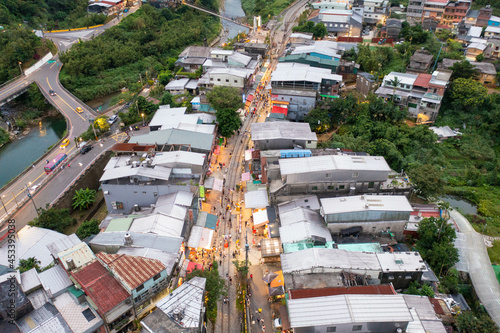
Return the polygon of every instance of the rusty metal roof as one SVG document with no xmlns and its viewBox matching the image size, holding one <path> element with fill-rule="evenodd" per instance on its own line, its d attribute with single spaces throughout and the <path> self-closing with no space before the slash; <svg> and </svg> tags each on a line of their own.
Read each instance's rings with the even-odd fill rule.
<svg viewBox="0 0 500 333">
<path fill-rule="evenodd" d="M 166 269 L 166 266 L 159 260 L 142 257 L 126 255 L 124 254 L 108 254 L 101 252 L 96 255 L 104 264 L 108 266 L 115 276 L 125 284 L 128 288 L 131 291 L 150 279 L 157 274 Z"/>
</svg>

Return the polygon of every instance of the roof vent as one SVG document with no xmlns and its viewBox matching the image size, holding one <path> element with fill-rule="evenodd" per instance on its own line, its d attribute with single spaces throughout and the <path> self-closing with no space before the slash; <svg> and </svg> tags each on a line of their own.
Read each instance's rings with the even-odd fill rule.
<svg viewBox="0 0 500 333">
<path fill-rule="evenodd" d="M 127 159 L 126 161 L 126 165 L 131 165 L 131 159 Z"/>
<path fill-rule="evenodd" d="M 70 271 L 75 268 L 75 264 L 72 258 L 67 258 L 66 261 L 67 269 Z"/>
<path fill-rule="evenodd" d="M 137 161 L 133 161 L 132 163 L 132 167 L 135 168 L 138 166 L 138 162 Z"/>
<path fill-rule="evenodd" d="M 134 204 L 133 208 L 135 212 L 139 212 L 141 209 L 141 208 L 138 204 Z"/>
<path fill-rule="evenodd" d="M 124 237 L 124 241 L 125 245 L 130 245 L 128 246 L 132 245 L 133 241 L 132 237 L 130 233 L 126 233 Z"/>
</svg>

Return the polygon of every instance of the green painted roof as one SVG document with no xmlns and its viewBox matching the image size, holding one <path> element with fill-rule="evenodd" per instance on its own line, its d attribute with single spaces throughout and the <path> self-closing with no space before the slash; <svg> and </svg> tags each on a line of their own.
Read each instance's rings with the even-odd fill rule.
<svg viewBox="0 0 500 333">
<path fill-rule="evenodd" d="M 203 112 L 213 112 L 215 113 L 216 111 L 211 105 L 207 104 L 201 104 L 198 110 L 198 111 Z"/>
<path fill-rule="evenodd" d="M 77 298 L 84 294 L 84 292 L 82 290 L 78 289 L 74 286 L 71 286 L 68 290 L 71 294 Z"/>
<path fill-rule="evenodd" d="M 279 62 L 294 62 L 299 63 L 308 64 L 314 67 L 326 68 L 335 69 L 340 63 L 339 59 L 325 59 L 310 55 L 302 54 L 288 55 L 279 59 Z"/>
<path fill-rule="evenodd" d="M 128 231 L 131 225 L 134 218 L 129 216 L 130 217 L 124 218 L 118 218 L 111 220 L 106 229 L 105 232 L 124 231 Z"/>
<path fill-rule="evenodd" d="M 217 221 L 217 216 L 212 214 L 207 214 L 206 222 L 205 223 L 205 227 L 208 228 L 215 230 L 216 229 Z"/>
</svg>

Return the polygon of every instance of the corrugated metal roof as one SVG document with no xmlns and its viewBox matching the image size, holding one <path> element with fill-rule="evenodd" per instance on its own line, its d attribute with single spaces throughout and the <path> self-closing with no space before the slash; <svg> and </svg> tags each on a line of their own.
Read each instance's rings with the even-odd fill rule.
<svg viewBox="0 0 500 333">
<path fill-rule="evenodd" d="M 56 332 L 61 333 L 71 333 L 73 332 L 55 306 L 50 303 L 46 303 L 45 305 L 33 311 L 24 317 L 16 321 L 16 323 L 21 332 L 26 333 L 52 333 Z"/>
<path fill-rule="evenodd" d="M 151 234 L 129 232 L 132 238 L 133 246 L 140 247 L 150 248 L 177 254 L 182 243 L 182 238 L 169 237 Z M 100 233 L 97 235 L 89 242 L 90 246 L 95 245 L 124 246 L 124 237 L 127 232 L 107 232 L 105 233 Z"/>
<path fill-rule="evenodd" d="M 268 206 L 269 204 L 267 192 L 266 190 L 258 190 L 254 191 L 246 192 L 244 202 L 245 208 L 264 208 Z"/>
<path fill-rule="evenodd" d="M 53 258 L 47 246 L 48 245 L 53 243 L 60 244 L 72 241 L 76 236 L 73 235 L 69 236 L 47 229 L 35 227 L 25 226 L 15 235 L 16 247 L 16 261 L 13 266 L 18 266 L 19 259 L 28 259 L 26 258 L 34 257 L 40 261 L 40 266 L 44 267 L 49 265 L 53 262 Z M 8 245 L 6 242 L 0 249 L 0 264 L 7 266 L 9 266 L 8 258 Z"/>
<path fill-rule="evenodd" d="M 189 80 L 189 78 L 180 78 L 182 79 L 174 80 L 170 81 L 165 87 L 165 90 L 183 90 L 187 84 Z M 153 119 L 151 122 L 155 119 L 153 117 Z"/>
<path fill-rule="evenodd" d="M 305 222 L 297 222 L 295 223 L 286 225 L 279 228 L 279 232 L 282 243 L 293 243 L 302 241 L 310 239 L 314 236 L 325 238 L 327 242 L 332 242 L 332 237 L 330 232 L 326 226 L 321 226 L 313 223 Z"/>
<path fill-rule="evenodd" d="M 199 133 L 212 134 L 215 132 L 215 125 L 207 124 L 196 124 L 182 123 L 177 126 L 177 129 L 186 131 L 190 131 Z"/>
<path fill-rule="evenodd" d="M 184 220 L 175 218 L 161 213 L 156 213 L 145 217 L 135 218 L 129 229 L 131 232 L 146 233 L 150 233 L 164 236 L 177 237 L 181 237 L 184 224 Z"/>
<path fill-rule="evenodd" d="M 347 287 L 336 287 L 316 289 L 297 289 L 289 290 L 290 299 L 296 299 L 318 297 L 352 294 L 367 295 L 395 295 L 397 294 L 392 285 L 393 284 L 384 284 L 380 285 L 355 286 Z"/>
<path fill-rule="evenodd" d="M 245 78 L 247 78 L 252 75 L 253 70 L 244 68 L 213 68 L 208 71 L 209 76 L 216 75 L 227 75 Z"/>
<path fill-rule="evenodd" d="M 26 296 L 30 301 L 33 306 L 34 309 L 38 309 L 42 307 L 46 303 L 50 301 L 50 299 L 46 291 L 42 288 L 41 288 L 31 292 Z"/>
<path fill-rule="evenodd" d="M 342 170 L 365 171 L 363 170 L 378 171 L 391 171 L 391 170 L 383 156 L 361 156 L 339 155 L 327 155 L 323 156 L 317 156 L 298 158 L 280 159 L 279 161 L 281 174 L 283 176 L 294 174 L 329 171 Z"/>
<path fill-rule="evenodd" d="M 288 300 L 288 308 L 290 321 L 292 328 L 321 326 L 341 324 L 358 323 L 393 322 L 408 322 L 413 319 L 407 307 L 402 295 L 339 295 L 337 296 L 331 296 L 295 299 Z"/>
<path fill-rule="evenodd" d="M 321 225 L 326 226 L 324 219 L 320 215 L 320 214 L 315 211 L 305 208 L 301 207 L 298 207 L 282 213 L 280 213 L 280 220 L 281 226 L 284 226 L 298 222 L 309 222 L 316 225 Z"/>
<path fill-rule="evenodd" d="M 156 306 L 173 320 L 175 320 L 173 314 L 176 309 L 183 314 L 182 320 L 177 322 L 181 327 L 188 328 L 198 328 L 200 324 L 201 311 L 204 304 L 204 295 L 206 279 L 199 277 L 195 277 L 180 286 L 158 302 L 157 301 Z"/>
<path fill-rule="evenodd" d="M 118 279 L 120 279 L 128 288 L 130 292 L 162 271 L 166 269 L 165 265 L 161 261 L 154 259 L 132 256 L 124 254 L 108 254 L 101 252 L 96 255 L 97 257 L 104 262 Z"/>
<path fill-rule="evenodd" d="M 288 139 L 297 140 L 306 140 L 317 141 L 317 137 L 316 133 L 312 132 L 310 127 L 308 123 L 302 123 L 294 122 L 286 123 L 282 122 L 268 123 L 251 123 L 251 139 L 255 141 L 256 140 Z"/>
<path fill-rule="evenodd" d="M 190 236 L 187 243 L 188 247 L 193 248 L 198 248 L 200 242 L 204 227 L 196 225 L 192 227 Z"/>
<path fill-rule="evenodd" d="M 297 63 L 278 63 L 275 70 L 271 76 L 271 81 L 279 82 L 286 81 L 305 81 L 319 83 L 324 79 L 328 79 L 340 82 L 342 82 L 342 76 L 335 74 L 331 74 L 331 70 L 327 69 L 312 67 L 308 65 Z"/>
<path fill-rule="evenodd" d="M 323 214 L 327 215 L 332 214 L 339 214 L 355 212 L 374 211 L 412 212 L 413 209 L 405 195 L 359 195 L 357 196 L 336 197 L 328 198 L 324 198 L 320 199 Z"/>
<path fill-rule="evenodd" d="M 300 251 L 282 254 L 281 257 L 282 268 L 284 273 L 290 273 L 296 271 L 301 271 L 321 267 L 335 269 L 347 269 L 370 270 L 381 270 L 379 261 L 375 255 L 371 253 L 353 252 L 338 249 L 316 248 L 311 248 Z"/>
<path fill-rule="evenodd" d="M 167 274 L 170 275 L 176 262 L 178 255 L 173 253 L 167 252 L 162 251 L 149 248 L 126 247 L 122 247 L 116 254 L 124 254 L 132 256 L 136 256 L 148 258 L 158 260 L 164 264 L 166 268 Z"/>
<path fill-rule="evenodd" d="M 52 296 L 58 296 L 62 292 L 66 291 L 70 287 L 74 284 L 70 279 L 67 273 L 60 264 L 53 267 L 38 274 L 41 281 L 44 289 Z"/>
<path fill-rule="evenodd" d="M 26 293 L 40 286 L 41 286 L 41 282 L 39 278 L 35 267 L 25 272 L 21 273 L 21 284 L 22 290 Z"/>
<path fill-rule="evenodd" d="M 233 54 L 228 57 L 228 62 L 234 62 L 241 63 L 243 66 L 247 66 L 250 62 L 252 59 L 251 57 L 238 52 L 234 52 Z"/>
<path fill-rule="evenodd" d="M 71 329 L 75 332 L 83 333 L 86 332 L 91 332 L 101 326 L 103 322 L 100 316 L 85 302 L 81 304 L 78 304 L 68 291 L 54 299 L 53 303 L 67 322 Z M 91 314 L 95 317 L 89 321 L 83 313 L 83 311 L 93 313 Z"/>
<path fill-rule="evenodd" d="M 193 148 L 209 151 L 211 150 L 214 135 L 212 134 L 200 133 L 175 129 L 168 129 L 164 130 L 153 131 L 144 135 L 132 136 L 130 140 L 133 143 L 145 144 L 174 145 L 189 145 Z"/>
<path fill-rule="evenodd" d="M 184 151 L 172 151 L 170 152 L 162 152 L 156 154 L 152 161 L 153 165 L 160 165 L 172 167 L 175 167 L 180 164 L 186 164 L 197 165 L 202 166 L 204 163 L 206 155 L 201 153 L 190 152 Z"/>
<path fill-rule="evenodd" d="M 280 215 L 284 213 L 297 207 L 302 207 L 313 210 L 317 210 L 319 211 L 321 207 L 317 196 L 312 195 L 314 196 L 307 196 L 289 201 L 279 204 L 278 207 L 279 213 Z"/>
<path fill-rule="evenodd" d="M 147 167 L 138 166 L 133 168 L 133 165 L 127 165 L 129 166 L 117 167 L 110 169 L 106 170 L 100 179 L 100 182 L 108 181 L 108 180 L 124 178 L 137 176 L 141 177 L 145 177 L 153 179 L 165 180 L 169 180 L 172 170 L 171 168 L 161 166 Z"/>
<path fill-rule="evenodd" d="M 54 258 L 59 258 L 58 254 L 63 251 L 72 247 L 82 242 L 81 241 L 76 235 L 77 234 L 72 234 L 67 238 L 63 238 L 59 240 L 58 241 L 47 245 L 47 247 L 51 253 Z"/>
<path fill-rule="evenodd" d="M 81 243 L 70 248 L 64 251 L 59 253 L 59 257 L 65 269 L 68 270 L 68 264 L 65 260 L 72 259 L 76 269 L 83 266 L 92 261 L 96 258 L 92 251 L 86 243 L 81 242 Z"/>
</svg>

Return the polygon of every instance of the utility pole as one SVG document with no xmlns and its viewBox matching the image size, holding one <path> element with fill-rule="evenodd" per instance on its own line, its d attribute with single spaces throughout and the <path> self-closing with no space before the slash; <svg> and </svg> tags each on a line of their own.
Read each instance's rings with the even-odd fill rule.
<svg viewBox="0 0 500 333">
<path fill-rule="evenodd" d="M 30 198 L 34 206 L 35 210 L 37 214 L 38 217 L 39 215 L 39 213 L 33 198 L 28 187 L 28 185 L 26 185 L 27 194 L 28 198 Z"/>
<path fill-rule="evenodd" d="M 248 242 L 247 231 L 245 231 L 245 264 L 247 275 L 248 278 L 248 260 L 249 246 Z"/>
<path fill-rule="evenodd" d="M 89 119 L 89 120 L 91 123 L 95 138 L 96 142 L 98 139 L 95 129 L 94 125 L 95 119 Z"/>
<path fill-rule="evenodd" d="M 6 213 L 6 216 L 8 216 L 8 212 L 6 208 L 2 198 L 4 195 L 2 195 L 1 197 L 0 195 L 0 200 Z"/>
</svg>

